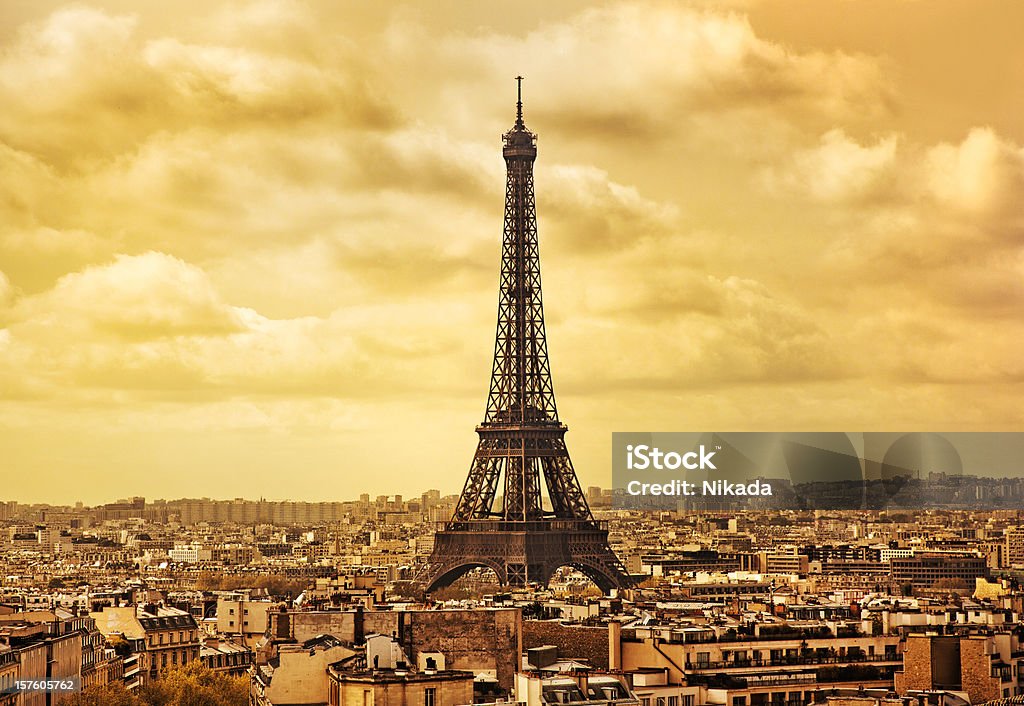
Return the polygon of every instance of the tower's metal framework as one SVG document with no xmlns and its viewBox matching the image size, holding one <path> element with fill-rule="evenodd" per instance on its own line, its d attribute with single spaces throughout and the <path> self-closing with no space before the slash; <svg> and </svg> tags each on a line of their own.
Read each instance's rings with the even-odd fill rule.
<svg viewBox="0 0 1024 706">
<path fill-rule="evenodd" d="M 433 552 L 420 577 L 428 591 L 449 584 L 475 567 L 491 568 L 503 585 L 520 586 L 530 582 L 546 584 L 557 568 L 569 565 L 582 571 L 603 590 L 630 585 L 625 568 L 609 547 L 607 524 L 595 520 L 579 484 L 563 438 L 568 428 L 559 421 L 550 371 L 543 314 L 533 173 L 537 136 L 526 128 L 522 117 L 521 76 L 519 81 L 516 122 L 503 136 L 503 154 L 507 168 L 503 245 L 495 351 L 485 419 L 476 429 L 480 440 L 462 493 L 451 520 L 436 534 Z M 550 508 L 545 508 L 542 483 L 546 486 Z"/>
</svg>

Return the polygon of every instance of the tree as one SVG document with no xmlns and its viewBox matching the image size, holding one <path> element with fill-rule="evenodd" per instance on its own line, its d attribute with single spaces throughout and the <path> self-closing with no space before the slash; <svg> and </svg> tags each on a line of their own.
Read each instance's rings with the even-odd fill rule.
<svg viewBox="0 0 1024 706">
<path fill-rule="evenodd" d="M 139 706 L 139 701 L 134 695 L 127 691 L 121 682 L 97 686 L 86 687 L 82 692 L 73 694 L 60 702 L 66 706 Z"/>
<path fill-rule="evenodd" d="M 122 637 L 119 637 L 112 641 L 111 645 L 118 656 L 124 658 L 130 655 L 132 651 L 130 643 Z"/>
<path fill-rule="evenodd" d="M 391 596 L 410 599 L 420 602 L 424 602 L 426 598 L 423 586 L 413 581 L 407 580 L 401 580 L 394 583 L 390 592 Z"/>
<path fill-rule="evenodd" d="M 136 694 L 127 691 L 121 683 L 87 687 L 62 703 L 68 706 L 248 706 L 248 680 L 244 677 L 231 677 L 212 671 L 197 660 L 183 667 L 169 670 L 163 678 L 151 682 L 138 690 Z"/>
<path fill-rule="evenodd" d="M 544 614 L 544 609 L 542 604 L 538 601 L 534 601 L 527 604 L 522 607 L 522 618 L 541 619 Z"/>
<path fill-rule="evenodd" d="M 223 590 L 223 576 L 215 572 L 205 571 L 199 574 L 196 581 L 196 589 L 202 591 L 212 591 Z"/>
<path fill-rule="evenodd" d="M 932 586 L 935 589 L 939 589 L 948 590 L 954 593 L 959 592 L 968 592 L 969 588 L 967 582 L 961 578 L 943 578 L 935 581 Z"/>
<path fill-rule="evenodd" d="M 197 660 L 187 665 L 167 672 L 163 678 L 151 682 L 139 690 L 140 706 L 248 706 L 248 681 L 245 677 L 233 678 L 209 669 Z"/>
</svg>

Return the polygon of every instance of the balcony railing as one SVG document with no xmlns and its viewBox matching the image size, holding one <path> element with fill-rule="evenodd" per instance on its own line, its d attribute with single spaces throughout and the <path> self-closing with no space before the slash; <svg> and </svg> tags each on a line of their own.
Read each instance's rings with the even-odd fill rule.
<svg viewBox="0 0 1024 706">
<path fill-rule="evenodd" d="M 705 685 L 711 688 L 734 688 L 739 689 L 763 686 L 772 686 L 798 684 L 810 684 L 817 683 L 816 676 L 812 673 L 804 674 L 784 674 L 735 677 L 730 675 L 708 675 L 696 676 L 688 678 L 688 683 L 692 685 Z"/>
<path fill-rule="evenodd" d="M 901 663 L 902 657 L 896 654 L 890 655 L 882 655 L 836 656 L 820 657 L 816 656 L 802 657 L 787 657 L 765 660 L 759 659 L 736 660 L 712 662 L 688 662 L 684 665 L 685 669 L 698 671 L 743 668 L 775 667 L 809 665 L 826 665 L 866 663 L 881 663 L 888 662 Z"/>
<path fill-rule="evenodd" d="M 834 686 L 842 684 L 856 684 L 860 686 L 870 687 L 887 684 L 891 687 L 892 681 L 892 676 L 887 674 L 875 676 L 871 675 L 857 675 L 853 678 L 847 678 L 840 676 L 834 679 L 819 679 L 815 673 L 790 674 L 783 673 L 779 674 L 735 676 L 727 674 L 703 675 L 688 676 L 688 683 L 692 685 L 703 685 L 712 688 L 721 688 L 742 689 L 749 688 L 791 685 L 830 684 Z"/>
</svg>

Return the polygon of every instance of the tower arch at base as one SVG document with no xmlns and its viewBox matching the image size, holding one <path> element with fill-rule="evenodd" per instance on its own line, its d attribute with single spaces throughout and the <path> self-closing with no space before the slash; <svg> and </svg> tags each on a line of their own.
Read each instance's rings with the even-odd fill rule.
<svg viewBox="0 0 1024 706">
<path fill-rule="evenodd" d="M 568 567 L 583 573 L 605 595 L 609 594 L 612 589 L 622 587 L 620 575 L 609 571 L 604 567 L 596 563 L 576 561 L 571 561 L 556 565 L 551 565 L 543 578 L 542 583 L 548 584 L 554 574 L 559 568 Z"/>
<path fill-rule="evenodd" d="M 449 586 L 475 568 L 485 568 L 493 571 L 500 585 L 507 585 L 507 576 L 505 570 L 498 562 L 483 560 L 472 560 L 463 562 L 456 562 L 443 566 L 433 568 L 433 576 L 426 585 L 424 591 L 429 594 L 435 590 Z"/>
</svg>

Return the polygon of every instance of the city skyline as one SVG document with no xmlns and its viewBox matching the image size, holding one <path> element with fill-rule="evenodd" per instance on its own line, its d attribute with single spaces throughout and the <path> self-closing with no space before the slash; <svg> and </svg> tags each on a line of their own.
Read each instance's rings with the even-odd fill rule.
<svg viewBox="0 0 1024 706">
<path fill-rule="evenodd" d="M 539 230 L 553 377 L 581 485 L 609 485 L 611 432 L 630 430 L 1020 430 L 1024 204 L 1024 95 L 1024 53 L 1011 32 L 1024 21 L 1024 8 L 1013 2 L 713 2 L 544 6 L 517 2 L 515 14 L 448 2 L 433 14 L 416 7 L 274 1 L 161 8 L 113 0 L 88 4 L 11 3 L 0 26 L 0 187 L 9 196 L 0 202 L 0 451 L 6 498 L 28 503 L 176 495 L 295 497 L 382 495 L 419 483 L 455 495 L 463 485 L 486 400 L 500 254 L 503 171 L 499 137 L 514 113 L 516 73 L 523 73 L 526 121 L 540 135 L 536 172 Z"/>
</svg>

